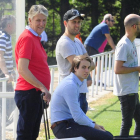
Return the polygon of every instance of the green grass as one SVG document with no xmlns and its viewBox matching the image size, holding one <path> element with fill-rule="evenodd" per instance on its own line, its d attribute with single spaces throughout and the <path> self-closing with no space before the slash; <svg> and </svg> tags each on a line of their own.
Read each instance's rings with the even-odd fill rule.
<svg viewBox="0 0 140 140">
<path fill-rule="evenodd" d="M 97 101 L 95 101 L 89 104 L 91 108 L 92 108 L 96 109 L 92 111 L 88 111 L 87 116 L 98 124 L 104 126 L 105 129 L 110 132 L 115 136 L 119 135 L 120 134 L 121 122 L 121 114 L 120 103 L 117 97 L 112 94 L 114 93 L 111 93 L 103 97 Z M 40 138 L 39 136 L 38 140 L 45 140 L 45 133 L 43 127 L 40 132 Z M 135 124 L 134 120 L 133 119 L 133 124 L 129 134 L 132 135 L 133 135 Z M 50 129 L 51 137 L 52 138 L 54 138 L 54 136 L 51 130 Z M 139 92 L 140 90 L 140 85 L 139 87 Z M 139 94 L 140 96 L 140 91 Z"/>
<path fill-rule="evenodd" d="M 103 102 L 105 103 L 98 103 L 100 104 L 96 106 L 95 107 L 93 102 L 90 106 L 96 110 L 92 111 L 88 111 L 87 115 L 98 124 L 104 126 L 105 129 L 109 131 L 114 135 L 119 135 L 119 133 L 121 122 L 121 118 L 120 105 L 118 100 L 117 97 L 113 96 L 114 97 L 110 97 L 112 98 L 110 99 L 103 98 L 102 101 Z"/>
<path fill-rule="evenodd" d="M 105 129 L 110 132 L 115 136 L 120 134 L 121 122 L 122 117 L 121 116 L 120 101 L 119 103 L 118 97 L 117 97 L 113 95 L 109 96 L 111 97 L 105 97 L 99 100 L 100 101 L 97 106 L 96 104 L 98 103 L 94 102 L 89 105 L 96 110 L 92 111 L 88 111 L 87 115 L 94 121 L 98 124 L 104 126 Z M 133 135 L 135 124 L 134 120 L 133 119 L 133 123 L 129 134 L 132 135 Z"/>
</svg>

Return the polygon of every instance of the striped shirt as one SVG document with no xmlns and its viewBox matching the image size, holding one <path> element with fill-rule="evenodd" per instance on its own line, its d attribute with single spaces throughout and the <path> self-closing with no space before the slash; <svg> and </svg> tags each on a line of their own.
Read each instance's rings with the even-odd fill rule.
<svg viewBox="0 0 140 140">
<path fill-rule="evenodd" d="M 3 51 L 4 53 L 4 57 L 7 69 L 10 74 L 13 70 L 13 59 L 12 48 L 11 39 L 10 35 L 3 31 L 0 31 L 0 51 Z M 0 75 L 2 75 L 2 71 L 0 68 Z"/>
</svg>

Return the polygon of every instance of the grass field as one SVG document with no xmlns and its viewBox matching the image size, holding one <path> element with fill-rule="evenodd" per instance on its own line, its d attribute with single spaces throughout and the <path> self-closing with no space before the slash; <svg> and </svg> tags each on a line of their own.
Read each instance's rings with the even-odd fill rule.
<svg viewBox="0 0 140 140">
<path fill-rule="evenodd" d="M 93 102 L 89 105 L 96 110 L 92 111 L 88 111 L 87 115 L 98 124 L 99 124 L 105 127 L 105 129 L 111 132 L 114 136 L 119 135 L 121 126 L 121 116 L 120 103 L 117 97 L 115 96 L 111 93 L 107 95 L 96 102 Z M 134 127 L 134 123 L 133 121 L 133 125 L 130 132 L 130 135 L 133 135 Z"/>
<path fill-rule="evenodd" d="M 108 94 L 96 101 L 92 102 L 89 104 L 91 108 L 95 109 L 91 111 L 88 111 L 87 116 L 97 123 L 98 124 L 104 126 L 106 130 L 110 131 L 114 136 L 119 135 L 120 131 L 121 123 L 121 116 L 120 103 L 117 97 L 112 94 L 114 93 L 109 93 L 111 94 Z M 40 135 L 38 139 L 39 140 L 45 140 L 44 126 L 42 124 L 41 128 Z M 130 135 L 133 135 L 134 128 L 135 124 L 133 120 L 133 125 L 130 131 Z M 50 129 L 51 137 L 52 138 L 54 138 L 54 136 L 51 130 Z M 140 88 L 139 86 L 139 90 L 140 92 Z"/>
</svg>

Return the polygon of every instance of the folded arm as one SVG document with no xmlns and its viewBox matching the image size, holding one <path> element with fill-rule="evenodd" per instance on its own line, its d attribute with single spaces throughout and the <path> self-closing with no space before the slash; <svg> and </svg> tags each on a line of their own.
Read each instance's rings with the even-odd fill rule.
<svg viewBox="0 0 140 140">
<path fill-rule="evenodd" d="M 115 63 L 114 70 L 115 74 L 124 74 L 131 73 L 136 71 L 140 72 L 140 67 L 139 66 L 137 67 L 127 67 L 123 66 L 124 61 L 116 60 Z"/>
</svg>

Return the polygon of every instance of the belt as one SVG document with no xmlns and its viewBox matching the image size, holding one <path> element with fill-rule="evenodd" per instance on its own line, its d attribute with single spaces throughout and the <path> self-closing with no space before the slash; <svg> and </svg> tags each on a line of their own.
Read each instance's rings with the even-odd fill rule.
<svg viewBox="0 0 140 140">
<path fill-rule="evenodd" d="M 84 94 L 85 95 L 87 93 L 81 93 L 79 94 Z"/>
<path fill-rule="evenodd" d="M 67 122 L 69 120 L 61 120 L 63 121 L 59 121 L 52 124 L 51 129 L 53 129 L 59 124 L 63 122 Z"/>
<path fill-rule="evenodd" d="M 134 93 L 130 93 L 132 94 L 128 94 L 128 96 L 132 96 L 136 94 Z"/>
</svg>

